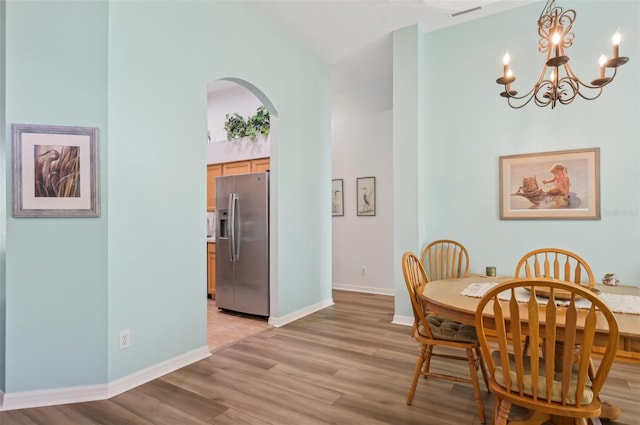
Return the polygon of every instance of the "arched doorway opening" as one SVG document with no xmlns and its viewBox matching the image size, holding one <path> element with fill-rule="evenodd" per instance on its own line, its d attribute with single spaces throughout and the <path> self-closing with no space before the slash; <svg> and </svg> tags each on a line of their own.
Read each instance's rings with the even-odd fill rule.
<svg viewBox="0 0 640 425">
<path fill-rule="evenodd" d="M 214 351 L 245 337 L 261 331 L 268 327 L 268 317 L 253 316 L 230 310 L 217 308 L 215 280 L 217 275 L 215 268 L 216 259 L 221 260 L 216 255 L 216 210 L 224 211 L 220 208 L 211 208 L 209 184 L 215 185 L 215 175 L 240 174 L 272 170 L 272 148 L 276 141 L 277 112 L 274 106 L 262 91 L 249 82 L 234 78 L 225 78 L 210 82 L 207 86 L 207 133 L 209 142 L 207 146 L 207 184 L 208 188 L 207 217 L 208 234 L 207 239 L 207 274 L 208 278 L 207 287 L 207 338 L 210 351 Z M 267 138 L 261 135 L 253 139 L 247 138 L 228 140 L 224 124 L 227 116 L 235 114 L 245 117 L 253 116 L 258 109 L 263 107 L 269 112 L 271 130 Z M 277 311 L 277 286 L 276 271 L 274 231 L 270 233 L 268 254 L 269 268 L 269 302 L 271 315 Z M 273 228 L 275 209 L 271 208 L 269 215 L 269 227 Z M 210 224 L 215 223 L 212 230 Z"/>
</svg>

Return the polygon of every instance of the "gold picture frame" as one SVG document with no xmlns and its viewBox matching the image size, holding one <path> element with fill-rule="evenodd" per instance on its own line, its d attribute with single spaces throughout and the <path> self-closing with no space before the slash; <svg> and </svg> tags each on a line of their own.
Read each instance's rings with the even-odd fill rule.
<svg viewBox="0 0 640 425">
<path fill-rule="evenodd" d="M 584 149 L 500 156 L 500 220 L 554 219 L 595 220 L 600 219 L 600 201 L 599 148 Z"/>
</svg>

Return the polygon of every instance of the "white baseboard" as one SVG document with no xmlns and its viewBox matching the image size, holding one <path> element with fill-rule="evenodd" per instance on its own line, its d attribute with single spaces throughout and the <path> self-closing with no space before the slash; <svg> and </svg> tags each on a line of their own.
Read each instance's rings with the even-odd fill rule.
<svg viewBox="0 0 640 425">
<path fill-rule="evenodd" d="M 211 356 L 208 346 L 204 346 L 142 370 L 109 383 L 108 388 L 108 398 L 110 398 L 153 380 L 193 363 Z"/>
<path fill-rule="evenodd" d="M 280 327 L 299 319 L 308 315 L 316 312 L 330 306 L 334 304 L 333 300 L 334 299 L 330 298 L 310 306 L 304 308 L 281 317 L 275 317 L 271 316 L 268 320 L 268 324 L 276 327 Z"/>
<path fill-rule="evenodd" d="M 388 288 L 370 287 L 358 285 L 348 285 L 336 283 L 332 283 L 332 288 L 335 290 L 339 290 L 355 292 L 359 292 L 377 294 L 382 295 L 395 296 L 394 288 Z"/>
<path fill-rule="evenodd" d="M 407 326 L 413 326 L 414 321 L 414 317 L 412 316 L 406 316 L 394 315 L 393 318 L 392 323 Z"/>
<path fill-rule="evenodd" d="M 9 392 L 4 394 L 3 403 L 0 411 L 39 407 L 64 404 L 102 400 L 108 398 L 108 384 L 98 384 L 92 385 L 31 391 L 18 392 L 14 393 Z"/>
<path fill-rule="evenodd" d="M 56 405 L 101 400 L 107 399 L 117 395 L 193 363 L 203 359 L 211 355 L 207 346 L 205 346 L 178 356 L 107 384 L 102 384 L 42 390 L 0 394 L 0 411 Z"/>
</svg>

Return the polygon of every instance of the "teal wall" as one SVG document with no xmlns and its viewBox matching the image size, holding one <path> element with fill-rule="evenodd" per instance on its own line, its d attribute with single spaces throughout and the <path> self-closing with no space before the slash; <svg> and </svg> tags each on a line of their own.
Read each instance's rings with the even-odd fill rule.
<svg viewBox="0 0 640 425">
<path fill-rule="evenodd" d="M 6 321 L 6 225 L 6 197 L 0 195 L 0 238 L 0 392 L 5 388 L 5 339 L 6 333 L 3 325 Z M 4 125 L 6 118 L 5 85 L 5 73 L 6 69 L 5 53 L 6 31 L 6 2 L 0 0 L 0 164 L 7 164 L 7 158 L 6 129 Z M 0 173 L 0 188 L 4 189 L 6 186 L 6 173 Z"/>
<path fill-rule="evenodd" d="M 278 112 L 278 131 L 272 147 L 272 212 L 276 212 L 277 225 L 271 232 L 277 243 L 279 299 L 271 316 L 282 316 L 330 297 L 330 258 L 328 205 L 329 159 L 329 67 L 264 21 L 260 15 L 241 3 L 195 2 L 114 2 L 110 4 L 109 85 L 110 178 L 109 183 L 109 289 L 110 379 L 116 379 L 143 367 L 206 344 L 206 306 L 203 300 L 206 267 L 203 241 L 206 205 L 206 105 L 207 83 L 222 78 L 236 78 L 252 83 L 267 96 Z M 119 351 L 114 337 L 122 329 L 131 329 L 133 350 Z M 160 313 L 152 320 L 147 316 L 151 310 Z"/>
<path fill-rule="evenodd" d="M 425 127 L 424 139 L 424 190 L 417 193 L 428 205 L 420 219 L 427 232 L 420 248 L 430 240 L 441 238 L 457 239 L 465 244 L 470 254 L 472 272 L 481 273 L 486 265 L 495 265 L 499 274 L 512 275 L 519 258 L 529 250 L 547 246 L 560 247 L 576 252 L 589 262 L 598 280 L 607 272 L 615 272 L 623 284 L 640 285 L 640 167 L 640 121 L 638 117 L 640 109 L 640 3 L 633 1 L 562 1 L 562 7 L 576 9 L 577 19 L 573 28 L 575 43 L 568 51 L 573 69 L 581 78 L 590 81 L 599 75 L 598 58 L 601 53 L 611 55 L 611 36 L 618 27 L 623 35 L 620 53 L 631 58 L 598 100 L 589 101 L 578 99 L 569 105 L 561 105 L 552 110 L 531 105 L 519 110 L 512 110 L 499 95 L 501 88 L 494 82 L 502 73 L 502 57 L 506 49 L 512 56 L 512 66 L 518 79 L 513 87 L 521 92 L 529 91 L 540 71 L 545 57 L 537 51 L 537 19 L 544 4 L 540 2 L 479 20 L 425 34 L 425 69 L 422 75 L 426 85 L 426 104 L 421 113 Z M 564 220 L 500 221 L 499 216 L 499 157 L 503 155 L 587 148 L 600 147 L 601 220 Z M 410 316 L 409 303 L 396 299 L 396 314 Z M 399 103 L 414 104 L 413 95 L 404 99 L 394 99 L 394 114 Z M 404 206 L 397 206 L 395 213 L 402 218 Z M 416 247 L 398 247 L 397 253 Z M 414 231 L 418 234 L 422 231 L 417 224 Z M 402 281 L 397 281 L 397 288 L 404 285 Z M 403 182 L 393 182 L 396 188 Z"/>
<path fill-rule="evenodd" d="M 107 172 L 107 4 L 103 2 L 58 2 L 8 1 L 6 5 L 6 112 L 5 131 L 9 131 L 11 123 L 62 125 L 96 127 L 100 129 L 102 213 L 100 218 L 75 219 L 57 218 L 14 218 L 10 216 L 6 219 L 6 291 L 5 392 L 13 392 L 92 384 L 106 381 L 107 373 L 107 215 L 104 207 L 108 202 L 106 190 Z M 10 163 L 7 159 L 7 188 L 11 187 Z M 6 190 L 6 202 L 10 209 L 11 190 Z"/>
<path fill-rule="evenodd" d="M 272 143 L 272 212 L 276 211 L 271 235 L 276 248 L 278 297 L 273 315 L 281 317 L 330 298 L 330 111 L 328 66 L 271 24 L 249 6 L 239 2 L 169 1 L 137 2 L 13 1 L 7 2 L 7 111 L 4 131 L 14 122 L 45 124 L 95 126 L 100 128 L 102 215 L 97 219 L 6 219 L 7 268 L 1 290 L 6 291 L 7 312 L 0 328 L 6 330 L 4 392 L 11 393 L 112 382 L 206 345 L 206 257 L 205 253 L 206 171 L 206 83 L 222 78 L 237 78 L 255 85 L 267 96 L 278 116 L 277 136 Z M 131 330 L 131 348 L 118 350 L 118 332 Z"/>
<path fill-rule="evenodd" d="M 393 191 L 394 219 L 394 266 L 394 279 L 401 284 L 395 286 L 396 305 L 410 304 L 400 265 L 404 251 L 418 252 L 425 235 L 426 223 L 423 219 L 425 210 L 425 198 L 417 195 L 425 192 L 424 175 L 425 171 L 423 154 L 425 150 L 423 113 L 425 105 L 424 86 L 424 57 L 423 52 L 425 48 L 424 35 L 415 25 L 396 31 L 393 35 Z"/>
</svg>

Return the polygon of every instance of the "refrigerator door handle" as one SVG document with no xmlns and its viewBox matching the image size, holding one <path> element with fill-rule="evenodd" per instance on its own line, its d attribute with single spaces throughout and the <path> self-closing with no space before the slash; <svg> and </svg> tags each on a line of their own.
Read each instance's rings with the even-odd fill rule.
<svg viewBox="0 0 640 425">
<path fill-rule="evenodd" d="M 240 240 L 241 242 L 240 234 L 241 228 L 239 214 L 240 214 L 239 203 L 239 196 L 237 193 L 233 193 L 233 218 L 233 253 L 235 262 L 239 261 L 240 251 Z"/>
<path fill-rule="evenodd" d="M 236 193 L 230 193 L 229 198 L 229 203 L 228 207 L 229 215 L 229 260 L 233 262 L 237 261 L 236 236 L 237 222 L 236 211 L 237 201 L 238 197 Z"/>
</svg>

